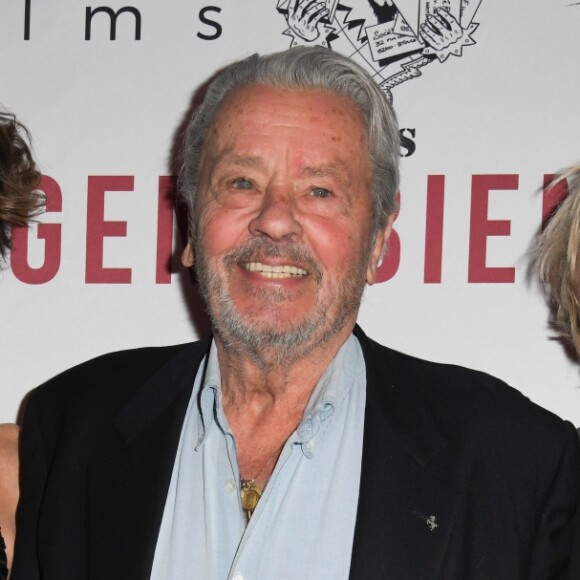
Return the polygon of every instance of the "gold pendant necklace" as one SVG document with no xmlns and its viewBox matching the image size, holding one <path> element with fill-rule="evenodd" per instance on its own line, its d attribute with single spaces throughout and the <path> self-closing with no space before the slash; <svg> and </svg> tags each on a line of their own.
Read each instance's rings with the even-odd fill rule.
<svg viewBox="0 0 580 580">
<path fill-rule="evenodd" d="M 284 445 L 284 444 L 275 450 L 267 459 L 257 474 L 251 479 L 245 479 L 240 475 L 240 488 L 242 509 L 244 510 L 248 523 L 263 493 L 262 489 L 254 482 L 262 473 L 271 460 L 279 453 Z"/>
<path fill-rule="evenodd" d="M 254 510 L 255 509 L 262 494 L 262 490 L 256 485 L 254 479 L 248 481 L 242 478 L 240 479 L 241 495 L 241 499 L 242 507 L 246 515 L 247 520 L 249 521 Z"/>
</svg>

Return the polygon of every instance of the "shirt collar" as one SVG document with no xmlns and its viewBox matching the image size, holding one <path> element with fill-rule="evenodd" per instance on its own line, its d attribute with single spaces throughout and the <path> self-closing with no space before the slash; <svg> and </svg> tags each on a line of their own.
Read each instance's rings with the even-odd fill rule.
<svg viewBox="0 0 580 580">
<path fill-rule="evenodd" d="M 351 334 L 322 375 L 315 388 L 306 407 L 303 418 L 290 438 L 293 443 L 300 445 L 303 453 L 309 458 L 313 456 L 318 440 L 322 435 L 330 422 L 336 410 L 344 401 L 359 378 L 364 375 L 364 360 L 360 346 L 355 336 Z M 199 417 L 196 451 L 203 443 L 213 423 L 225 434 L 232 435 L 224 413 L 222 403 L 221 378 L 215 341 L 212 341 L 209 353 L 199 369 L 204 368 L 200 389 L 197 395 L 197 406 Z"/>
<path fill-rule="evenodd" d="M 201 387 L 197 395 L 197 408 L 200 418 L 198 424 L 198 428 L 196 450 L 202 445 L 211 426 L 215 422 L 220 429 L 225 433 L 230 433 L 230 429 L 223 411 L 221 385 L 221 376 L 220 372 L 216 345 L 214 339 L 212 341 L 209 352 L 201 367 L 205 366 L 201 383 Z"/>
<path fill-rule="evenodd" d="M 316 386 L 306 407 L 303 418 L 296 430 L 295 437 L 295 442 L 301 445 L 302 451 L 307 457 L 311 458 L 316 448 L 318 441 L 330 423 L 336 411 L 345 400 L 361 375 L 361 364 L 364 372 L 364 362 L 360 346 L 355 336 L 351 334 L 347 340 L 340 349 L 323 374 Z"/>
</svg>

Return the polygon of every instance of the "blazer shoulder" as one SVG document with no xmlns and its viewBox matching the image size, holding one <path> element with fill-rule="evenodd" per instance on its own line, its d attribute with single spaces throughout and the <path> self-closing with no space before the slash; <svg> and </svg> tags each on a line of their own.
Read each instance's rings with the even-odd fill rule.
<svg viewBox="0 0 580 580">
<path fill-rule="evenodd" d="M 192 365 L 205 354 L 209 345 L 209 339 L 195 342 L 169 346 L 139 348 L 114 352 L 102 355 L 79 364 L 57 375 L 30 392 L 24 404 L 25 410 L 31 403 L 45 410 L 51 407 L 53 411 L 76 408 L 89 409 L 92 402 L 100 408 L 106 405 L 107 401 L 117 405 L 125 401 L 144 383 L 152 376 L 178 358 L 190 359 Z"/>
<path fill-rule="evenodd" d="M 411 409 L 407 415 L 422 409 L 430 415 L 449 433 L 481 433 L 490 438 L 510 437 L 514 439 L 520 438 L 530 443 L 535 439 L 534 446 L 542 438 L 560 444 L 574 435 L 572 425 L 551 412 L 530 401 L 526 396 L 500 379 L 483 372 L 455 365 L 429 361 L 396 351 L 365 337 L 362 342 L 366 360 L 371 367 L 370 374 L 375 377 L 368 380 L 375 383 L 377 395 L 386 405 L 393 405 L 400 410 Z"/>
</svg>

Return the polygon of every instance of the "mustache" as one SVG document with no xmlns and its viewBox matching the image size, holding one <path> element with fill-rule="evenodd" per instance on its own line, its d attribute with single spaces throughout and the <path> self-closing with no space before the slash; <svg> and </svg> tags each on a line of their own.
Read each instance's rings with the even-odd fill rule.
<svg viewBox="0 0 580 580">
<path fill-rule="evenodd" d="M 322 278 L 322 270 L 313 256 L 306 248 L 298 245 L 278 244 L 267 239 L 259 238 L 253 238 L 241 247 L 231 252 L 224 257 L 224 264 L 229 267 L 236 264 L 251 262 L 259 262 L 266 258 L 279 258 L 288 259 L 293 265 L 307 270 L 309 274 L 313 276 L 318 283 Z"/>
</svg>

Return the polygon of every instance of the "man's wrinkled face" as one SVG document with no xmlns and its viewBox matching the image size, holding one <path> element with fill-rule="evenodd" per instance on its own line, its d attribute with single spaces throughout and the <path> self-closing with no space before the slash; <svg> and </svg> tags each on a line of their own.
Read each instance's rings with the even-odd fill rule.
<svg viewBox="0 0 580 580">
<path fill-rule="evenodd" d="M 343 96 L 315 91 L 289 90 L 266 86 L 249 86 L 230 96 L 222 107 L 205 146 L 197 200 L 198 229 L 194 245 L 199 283 L 211 316 L 216 334 L 226 341 L 240 341 L 254 348 L 270 345 L 308 349 L 326 340 L 342 329 L 354 325 L 365 282 L 372 283 L 386 232 L 379 232 L 371 248 L 371 175 L 365 126 L 362 117 L 354 105 Z"/>
</svg>

